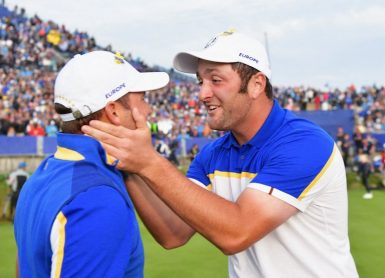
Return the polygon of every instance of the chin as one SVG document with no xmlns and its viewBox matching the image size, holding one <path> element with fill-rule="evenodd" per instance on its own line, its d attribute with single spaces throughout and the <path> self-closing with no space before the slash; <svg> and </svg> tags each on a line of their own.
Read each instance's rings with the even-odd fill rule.
<svg viewBox="0 0 385 278">
<path fill-rule="evenodd" d="M 221 124 L 208 122 L 208 126 L 209 124 L 210 129 L 220 131 L 227 131 L 230 129 L 228 128 L 227 128 L 222 125 Z"/>
</svg>

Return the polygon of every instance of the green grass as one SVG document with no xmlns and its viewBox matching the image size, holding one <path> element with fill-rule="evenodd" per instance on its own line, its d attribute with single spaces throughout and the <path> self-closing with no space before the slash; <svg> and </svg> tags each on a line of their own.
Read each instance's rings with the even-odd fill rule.
<svg viewBox="0 0 385 278">
<path fill-rule="evenodd" d="M 385 191 L 373 191 L 374 198 L 370 200 L 364 200 L 362 197 L 364 190 L 357 190 L 349 190 L 349 233 L 351 245 L 351 249 L 360 277 L 377 278 L 381 278 L 385 277 L 385 266 L 384 262 L 385 248 Z"/>
<path fill-rule="evenodd" d="M 354 175 L 349 175 L 349 231 L 352 253 L 355 260 L 360 277 L 365 278 L 379 278 L 385 277 L 385 264 L 383 263 L 385 246 L 385 190 L 374 190 L 374 199 L 370 200 L 361 199 L 364 191 L 356 179 Z M 227 277 L 227 258 L 198 234 L 185 246 L 174 250 L 165 250 L 158 245 L 152 238 L 152 237 L 141 224 L 141 229 L 145 250 L 145 277 L 163 278 L 164 277 Z M 4 278 L 15 277 L 15 258 L 16 254 L 13 233 L 13 227 L 10 222 L 4 221 L 0 223 L 0 277 Z M 6 189 L 0 178 L 0 208 L 2 208 L 2 203 Z"/>
<path fill-rule="evenodd" d="M 223 254 L 200 235 L 196 235 L 184 246 L 180 248 L 171 250 L 166 250 L 159 246 L 145 229 L 142 224 L 142 238 L 144 243 L 145 253 L 145 277 L 157 277 L 161 278 L 166 277 L 171 278 L 176 277 L 196 278 L 207 277 L 228 277 L 227 264 L 227 257 Z"/>
<path fill-rule="evenodd" d="M 2 221 L 0 224 L 0 276 L 4 278 L 15 277 L 15 271 L 16 249 L 16 245 L 14 240 L 13 231 L 13 225 L 9 222 Z"/>
</svg>

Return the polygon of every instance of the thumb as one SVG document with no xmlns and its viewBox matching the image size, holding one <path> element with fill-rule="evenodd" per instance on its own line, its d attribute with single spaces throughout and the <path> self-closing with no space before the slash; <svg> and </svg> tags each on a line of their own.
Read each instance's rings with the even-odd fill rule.
<svg viewBox="0 0 385 278">
<path fill-rule="evenodd" d="M 147 122 L 145 117 L 139 112 L 137 108 L 133 108 L 132 113 L 133 118 L 137 128 L 140 129 L 147 128 Z"/>
</svg>

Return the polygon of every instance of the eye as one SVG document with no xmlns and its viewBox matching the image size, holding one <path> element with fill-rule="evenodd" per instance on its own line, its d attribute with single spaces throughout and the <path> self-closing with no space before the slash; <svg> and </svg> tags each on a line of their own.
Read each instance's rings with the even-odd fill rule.
<svg viewBox="0 0 385 278">
<path fill-rule="evenodd" d="M 203 83 L 202 79 L 198 78 L 197 80 L 197 84 L 200 85 L 204 84 Z"/>
<path fill-rule="evenodd" d="M 213 84 L 214 83 L 220 83 L 222 80 L 220 78 L 214 77 L 212 79 Z"/>
</svg>

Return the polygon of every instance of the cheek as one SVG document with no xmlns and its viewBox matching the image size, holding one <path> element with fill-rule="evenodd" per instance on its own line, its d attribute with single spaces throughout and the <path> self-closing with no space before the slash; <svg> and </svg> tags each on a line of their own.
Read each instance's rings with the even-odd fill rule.
<svg viewBox="0 0 385 278">
<path fill-rule="evenodd" d="M 136 129 L 136 125 L 132 117 L 131 118 L 131 114 L 129 118 L 128 116 L 126 123 L 125 122 L 125 127 L 129 129 Z"/>
<path fill-rule="evenodd" d="M 250 98 L 248 98 L 246 94 L 243 94 L 239 93 L 239 95 L 231 100 L 229 103 L 231 106 L 231 111 L 234 115 L 236 117 L 242 117 L 243 114 L 247 114 L 250 108 L 252 101 Z"/>
<path fill-rule="evenodd" d="M 151 113 L 152 109 L 150 105 L 146 103 L 144 103 L 141 105 L 140 112 L 147 117 L 150 113 Z"/>
</svg>

